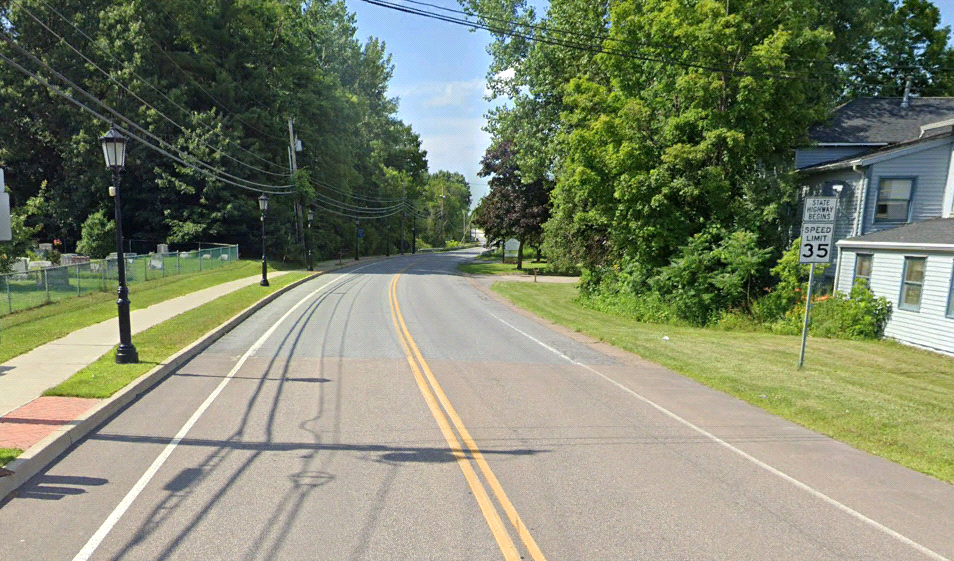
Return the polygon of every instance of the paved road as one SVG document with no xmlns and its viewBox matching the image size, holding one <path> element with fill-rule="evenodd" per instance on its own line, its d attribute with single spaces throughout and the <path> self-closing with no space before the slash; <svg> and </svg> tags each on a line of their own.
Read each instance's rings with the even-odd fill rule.
<svg viewBox="0 0 954 561">
<path fill-rule="evenodd" d="M 267 307 L 92 434 L 0 509 L 0 560 L 221 559 L 395 560 L 812 559 L 914 560 L 954 558 L 954 492 L 951 487 L 821 437 L 647 363 L 538 322 L 502 304 L 453 271 L 470 252 L 398 258 L 320 277 L 294 290 Z"/>
</svg>

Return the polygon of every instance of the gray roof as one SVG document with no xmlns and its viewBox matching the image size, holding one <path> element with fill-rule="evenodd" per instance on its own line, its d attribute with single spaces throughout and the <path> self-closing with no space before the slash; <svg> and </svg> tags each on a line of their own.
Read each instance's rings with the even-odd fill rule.
<svg viewBox="0 0 954 561">
<path fill-rule="evenodd" d="M 844 240 L 853 244 L 857 243 L 894 244 L 937 244 L 954 245 L 954 218 L 937 218 L 909 224 Z"/>
<path fill-rule="evenodd" d="M 820 143 L 895 143 L 918 138 L 921 133 L 920 126 L 954 118 L 954 97 L 911 97 L 910 107 L 906 109 L 901 107 L 902 98 L 860 98 L 847 103 L 837 108 L 828 122 L 812 129 L 809 134 L 811 140 Z"/>
<path fill-rule="evenodd" d="M 874 162 L 892 158 L 896 155 L 906 154 L 916 150 L 921 145 L 926 145 L 951 138 L 954 132 L 943 131 L 929 136 L 883 147 L 875 147 L 857 154 L 800 168 L 796 171 L 803 174 L 810 173 L 831 171 L 851 167 L 856 164 L 861 165 L 868 165 Z M 925 146 L 929 148 L 933 146 Z"/>
</svg>

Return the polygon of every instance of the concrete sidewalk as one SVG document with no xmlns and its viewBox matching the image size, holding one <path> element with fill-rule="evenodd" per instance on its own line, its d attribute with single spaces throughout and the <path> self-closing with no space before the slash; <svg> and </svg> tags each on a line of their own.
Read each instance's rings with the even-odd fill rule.
<svg viewBox="0 0 954 561">
<path fill-rule="evenodd" d="M 43 345 L 0 365 L 0 418 L 38 398 L 47 389 L 59 384 L 112 350 L 119 342 L 118 323 L 115 317 L 100 323 L 81 329 L 62 338 Z M 252 276 L 197 291 L 131 312 L 130 317 L 132 331 L 134 335 L 176 316 L 240 289 L 258 283 L 262 276 Z M 4 447 L 3 428 L 0 424 L 0 448 Z M 277 278 L 286 272 L 271 272 L 269 277 Z"/>
</svg>

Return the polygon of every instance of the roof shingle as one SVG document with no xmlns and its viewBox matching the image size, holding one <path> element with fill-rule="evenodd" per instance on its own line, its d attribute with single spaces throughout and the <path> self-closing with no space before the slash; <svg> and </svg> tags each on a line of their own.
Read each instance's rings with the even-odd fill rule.
<svg viewBox="0 0 954 561">
<path fill-rule="evenodd" d="M 902 98 L 863 98 L 854 100 L 837 108 L 828 122 L 812 129 L 809 134 L 812 140 L 819 143 L 895 143 L 918 138 L 921 132 L 920 126 L 954 118 L 954 97 L 929 97 L 921 98 L 911 97 L 910 107 L 906 109 L 901 107 Z"/>
<path fill-rule="evenodd" d="M 937 218 L 909 224 L 844 240 L 852 242 L 881 242 L 915 244 L 954 244 L 954 218 Z"/>
</svg>

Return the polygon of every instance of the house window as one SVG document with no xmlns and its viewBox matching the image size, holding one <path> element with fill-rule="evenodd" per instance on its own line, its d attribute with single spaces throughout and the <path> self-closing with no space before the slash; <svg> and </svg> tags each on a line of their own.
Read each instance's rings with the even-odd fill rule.
<svg viewBox="0 0 954 561">
<path fill-rule="evenodd" d="M 854 276 L 854 283 L 856 284 L 859 279 L 863 280 L 866 287 L 870 287 L 870 279 L 873 261 L 873 254 L 857 254 L 856 258 Z"/>
<path fill-rule="evenodd" d="M 905 257 L 904 271 L 903 276 L 902 288 L 899 308 L 906 310 L 918 311 L 920 306 L 924 276 L 926 264 L 926 258 L 922 257 Z"/>
<path fill-rule="evenodd" d="M 882 178 L 880 181 L 876 206 L 875 217 L 875 222 L 908 222 L 914 183 L 914 178 Z"/>
</svg>

